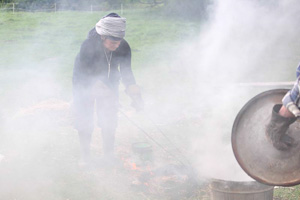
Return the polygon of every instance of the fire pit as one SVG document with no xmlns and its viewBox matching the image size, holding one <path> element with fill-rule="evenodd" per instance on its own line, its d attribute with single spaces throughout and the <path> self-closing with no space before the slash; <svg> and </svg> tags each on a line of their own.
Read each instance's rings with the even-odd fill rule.
<svg viewBox="0 0 300 200">
<path fill-rule="evenodd" d="M 147 194 L 152 195 L 163 197 L 167 196 L 173 199 L 183 199 L 194 195 L 199 186 L 193 176 L 192 172 L 184 166 L 169 164 L 170 165 L 165 165 L 150 171 L 139 168 L 140 172 L 137 176 L 137 179 L 134 181 L 132 186 L 136 189 Z"/>
<path fill-rule="evenodd" d="M 267 200 L 273 200 L 273 196 L 274 186 L 270 186 L 262 184 L 258 182 L 254 181 L 239 182 L 233 181 L 218 180 L 214 180 L 210 183 L 210 187 L 211 196 L 212 200 L 248 200 L 252 199 Z"/>
</svg>

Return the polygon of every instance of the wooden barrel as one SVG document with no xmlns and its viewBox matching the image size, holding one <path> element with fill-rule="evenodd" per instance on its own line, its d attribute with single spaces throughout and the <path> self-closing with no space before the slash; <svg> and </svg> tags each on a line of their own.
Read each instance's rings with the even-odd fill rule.
<svg viewBox="0 0 300 200">
<path fill-rule="evenodd" d="M 273 200 L 273 198 L 274 186 L 265 185 L 255 181 L 243 182 L 230 181 L 220 180 L 213 180 L 210 184 L 210 189 L 211 199 L 214 200 Z"/>
</svg>

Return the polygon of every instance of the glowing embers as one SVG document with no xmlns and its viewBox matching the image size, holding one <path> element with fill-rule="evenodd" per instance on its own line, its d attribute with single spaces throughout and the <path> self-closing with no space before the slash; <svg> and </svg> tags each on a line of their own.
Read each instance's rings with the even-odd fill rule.
<svg viewBox="0 0 300 200">
<path fill-rule="evenodd" d="M 132 180 L 131 184 L 133 189 L 143 193 L 146 195 L 153 195 L 159 197 L 169 197 L 184 198 L 189 197 L 196 194 L 198 184 L 194 178 L 192 172 L 184 166 L 177 165 L 173 164 L 168 164 L 163 166 L 155 167 L 154 163 L 148 162 L 141 165 L 135 164 L 131 158 L 124 160 L 124 167 L 129 170 L 132 176 Z"/>
<path fill-rule="evenodd" d="M 122 160 L 124 168 L 130 176 L 131 180 L 131 185 L 132 189 L 138 192 L 148 196 L 154 196 L 158 198 L 171 198 L 182 199 L 193 196 L 198 194 L 199 189 L 199 185 L 197 181 L 196 182 L 196 177 L 192 169 L 184 165 L 180 164 L 174 164 L 177 162 L 166 161 L 166 158 L 163 157 L 155 151 L 153 151 L 152 147 L 149 143 L 145 142 L 140 142 L 138 143 L 133 143 L 131 146 L 131 152 L 124 152 Z"/>
</svg>

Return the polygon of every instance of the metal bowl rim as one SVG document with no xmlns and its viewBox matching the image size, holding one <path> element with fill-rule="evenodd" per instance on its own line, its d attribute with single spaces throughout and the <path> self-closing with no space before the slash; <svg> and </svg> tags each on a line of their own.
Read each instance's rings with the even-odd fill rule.
<svg viewBox="0 0 300 200">
<path fill-rule="evenodd" d="M 261 98 L 270 94 L 279 93 L 285 94 L 290 90 L 288 89 L 273 89 L 258 94 L 248 101 L 242 108 L 238 113 L 234 121 L 231 134 L 231 142 L 234 155 L 237 161 L 246 174 L 248 175 L 255 180 L 256 180 L 261 183 L 272 186 L 292 186 L 296 185 L 300 183 L 300 179 L 289 182 L 281 182 L 279 183 L 275 182 L 271 182 L 253 174 L 249 171 L 244 163 L 243 163 L 237 150 L 235 138 L 234 136 L 237 134 L 236 130 L 238 126 L 240 120 L 247 109 L 248 107 L 252 106 L 255 102 Z"/>
</svg>

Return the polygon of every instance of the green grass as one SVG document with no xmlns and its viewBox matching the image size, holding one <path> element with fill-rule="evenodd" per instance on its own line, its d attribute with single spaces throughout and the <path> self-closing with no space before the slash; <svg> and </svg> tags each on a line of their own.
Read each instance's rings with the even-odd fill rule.
<svg viewBox="0 0 300 200">
<path fill-rule="evenodd" d="M 0 163 L 0 199 L 45 200 L 91 200 L 122 199 L 126 200 L 145 199 L 170 199 L 169 195 L 148 195 L 134 189 L 132 185 L 135 175 L 130 170 L 118 171 L 110 169 L 88 172 L 80 170 L 77 165 L 79 157 L 79 145 L 76 131 L 72 127 L 70 116 L 70 108 L 65 105 L 61 108 L 53 108 L 51 102 L 39 107 L 33 107 L 45 100 L 54 99 L 58 106 L 62 106 L 58 99 L 68 103 L 72 100 L 71 89 L 71 79 L 74 60 L 77 53 L 88 32 L 106 12 L 91 13 L 86 12 L 28 13 L 18 12 L 14 14 L 6 12 L 0 14 L 0 102 L 2 106 L 0 110 L 0 118 L 4 125 L 0 127 L 0 153 L 6 156 L 5 162 Z M 206 82 L 198 89 L 196 80 L 190 80 L 186 72 L 189 67 L 186 63 L 179 63 L 174 68 L 174 60 L 182 48 L 182 43 L 191 44 L 197 42 L 199 33 L 201 29 L 201 22 L 167 17 L 159 10 L 135 9 L 137 10 L 124 10 L 123 16 L 127 18 L 127 29 L 125 38 L 129 43 L 132 49 L 132 64 L 134 72 L 138 74 L 137 79 L 144 89 L 145 98 L 148 102 L 150 114 L 176 145 L 184 149 L 189 148 L 189 144 L 203 135 L 215 137 L 214 132 L 221 131 L 225 133 L 222 138 L 227 144 L 230 139 L 230 130 L 234 116 L 227 113 L 237 112 L 246 101 L 266 88 L 253 88 L 247 94 L 229 91 L 231 98 L 235 100 L 234 105 L 230 104 L 233 100 L 225 99 L 225 106 L 211 101 L 205 102 L 206 97 L 215 95 L 213 90 L 204 90 Z M 117 150 L 119 155 L 130 157 L 130 143 L 147 140 L 145 136 L 124 118 L 120 115 L 120 123 L 117 135 Z M 121 92 L 121 101 L 127 114 L 159 139 L 163 139 L 154 129 L 152 124 L 142 114 L 134 113 L 129 108 L 130 103 L 127 97 Z M 290 200 L 296 199 L 299 190 L 298 186 L 291 189 L 280 188 L 275 190 L 275 197 Z M 92 150 L 95 157 L 101 156 L 101 135 L 97 129 L 94 134 Z M 196 195 L 186 199 L 207 199 L 207 193 L 201 188 Z M 173 160 L 156 147 L 155 154 L 160 159 Z M 212 121 L 216 115 L 218 119 L 225 118 L 221 123 Z M 285 78 L 294 76 L 294 72 L 286 72 Z M 292 61 L 282 60 L 284 64 L 296 61 L 296 55 Z M 199 94 L 199 98 L 193 99 L 195 93 Z M 199 154 L 206 150 L 201 148 Z M 297 55 L 296 47 L 292 47 Z M 195 156 L 187 154 L 191 159 Z M 195 107 L 190 102 L 197 103 Z M 219 66 L 210 71 L 217 70 Z"/>
<path fill-rule="evenodd" d="M 19 12 L 14 14 L 10 13 L 0 13 L 0 43 L 1 47 L 0 52 L 1 57 L 0 64 L 2 66 L 0 70 L 4 72 L 8 69 L 20 69 L 27 68 L 28 64 L 32 70 L 51 71 L 57 72 L 58 80 L 62 82 L 70 90 L 70 80 L 75 56 L 78 52 L 81 44 L 86 37 L 88 32 L 102 16 L 108 12 L 91 13 L 87 12 L 68 12 L 46 13 L 25 13 Z M 133 53 L 133 69 L 136 69 L 149 66 L 154 66 L 162 60 L 166 60 L 175 51 L 181 41 L 190 35 L 199 32 L 199 23 L 186 22 L 183 20 L 174 22 L 158 13 L 154 13 L 146 10 L 136 11 L 125 10 L 124 17 L 127 17 L 127 26 L 126 39 L 130 43 Z M 147 62 L 148 58 L 151 58 L 151 63 Z"/>
<path fill-rule="evenodd" d="M 36 105 L 45 100 L 53 99 L 67 102 L 71 101 L 71 79 L 74 60 L 77 53 L 88 32 L 106 12 L 93 13 L 85 12 L 29 13 L 18 12 L 14 14 L 6 12 L 0 14 L 0 77 L 0 91 L 2 107 L 0 111 L 0 118 L 5 122 L 1 129 L 0 153 L 6 156 L 4 161 L 0 164 L 1 183 L 0 199 L 47 200 L 89 200 L 126 199 L 130 200 L 147 199 L 168 199 L 168 196 L 145 195 L 131 186 L 134 179 L 130 170 L 117 171 L 113 169 L 86 172 L 78 168 L 77 163 L 79 156 L 79 145 L 76 131 L 72 128 L 68 106 L 58 110 L 46 107 L 53 105 L 49 103 L 35 109 Z M 175 21 L 164 16 L 157 11 L 145 10 L 125 10 L 123 16 L 127 18 L 127 25 L 126 40 L 131 44 L 133 68 L 135 72 L 145 68 L 153 68 L 157 69 L 180 47 L 180 42 L 186 39 L 189 35 L 196 34 L 200 29 L 200 22 Z M 135 128 L 127 128 L 132 126 L 123 118 L 120 123 L 120 130 L 117 147 L 118 154 L 129 156 L 131 141 L 146 140 Z M 93 155 L 98 158 L 101 153 L 101 133 L 94 133 Z M 156 82 L 163 82 L 162 77 L 156 76 Z M 164 73 L 169 70 L 160 70 Z"/>
<path fill-rule="evenodd" d="M 293 187 L 283 187 L 275 188 L 274 193 L 274 199 L 277 200 L 298 200 L 299 198 L 300 193 L 300 189 L 299 186 L 295 186 Z"/>
<path fill-rule="evenodd" d="M 0 53 L 6 60 L 0 64 L 8 64 L 16 61 L 8 58 L 21 55 L 22 51 L 24 57 L 33 57 L 38 61 L 54 56 L 61 56 L 70 66 L 79 49 L 80 45 L 86 37 L 88 32 L 103 15 L 107 14 L 107 12 L 94 13 L 82 12 L 60 12 L 56 13 L 17 13 L 13 14 L 9 13 L 1 13 L 0 18 L 1 29 L 0 34 L 2 36 L 0 40 L 2 48 Z M 181 41 L 181 39 L 199 31 L 199 25 L 196 23 L 181 21 L 174 22 L 170 19 L 156 16 L 152 13 L 148 14 L 141 11 L 123 15 L 127 18 L 127 25 L 126 38 L 134 51 L 138 51 L 142 53 L 135 55 L 133 61 L 145 59 L 144 51 L 151 49 L 152 45 L 162 47 L 171 42 L 175 45 Z M 23 51 L 30 48 L 30 52 Z"/>
</svg>

